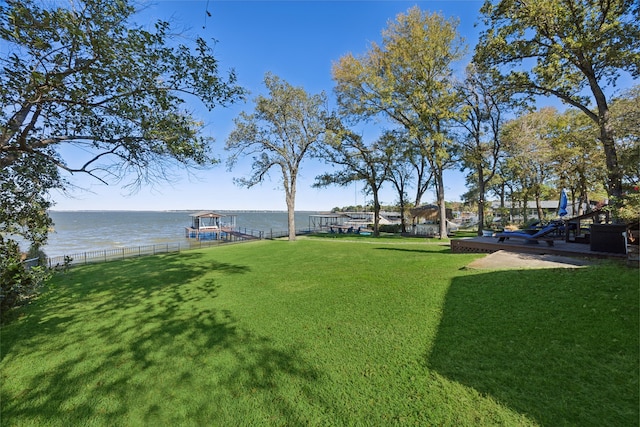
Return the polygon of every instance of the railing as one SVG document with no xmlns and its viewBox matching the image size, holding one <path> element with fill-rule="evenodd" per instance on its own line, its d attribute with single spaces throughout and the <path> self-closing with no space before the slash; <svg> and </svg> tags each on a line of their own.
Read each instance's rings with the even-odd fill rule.
<svg viewBox="0 0 640 427">
<path fill-rule="evenodd" d="M 232 229 L 232 231 L 228 233 L 230 237 L 241 238 L 245 240 L 258 239 L 264 239 L 264 232 L 260 230 L 256 230 L 238 227 Z"/>
<path fill-rule="evenodd" d="M 34 267 L 38 266 L 40 263 L 40 258 L 33 258 L 29 259 L 26 259 L 23 261 L 22 262 L 26 269 L 29 270 Z"/>
<path fill-rule="evenodd" d="M 64 266 L 88 264 L 92 263 L 105 262 L 149 255 L 154 255 L 215 246 L 232 242 L 241 242 L 259 239 L 273 239 L 289 236 L 288 230 L 278 231 L 271 230 L 267 232 L 243 228 L 235 228 L 233 232 L 227 233 L 225 240 L 206 240 L 192 239 L 179 243 L 168 243 L 117 248 L 81 252 L 48 258 L 47 263 L 50 268 L 56 268 Z M 29 268 L 38 265 L 38 258 L 23 261 Z M 302 235 L 312 233 L 310 229 L 300 229 L 296 231 L 296 235 Z"/>
<path fill-rule="evenodd" d="M 274 239 L 278 238 L 287 237 L 289 236 L 289 231 L 287 230 L 282 230 L 278 231 L 270 230 L 271 231 L 265 233 L 264 236 L 265 239 Z M 299 229 L 294 233 L 297 235 L 304 235 L 309 234 L 313 231 L 309 229 Z"/>
<path fill-rule="evenodd" d="M 54 268 L 61 267 L 65 265 L 78 265 L 101 262 L 105 262 L 149 255 L 154 255 L 209 247 L 229 243 L 233 243 L 249 241 L 259 239 L 262 233 L 254 230 L 243 230 L 227 235 L 226 239 L 222 240 L 202 240 L 190 239 L 186 242 L 157 244 L 132 247 L 115 248 L 82 252 L 53 257 L 49 257 L 47 263 L 50 268 Z"/>
<path fill-rule="evenodd" d="M 166 244 L 138 246 L 139 247 L 128 247 L 89 251 L 48 258 L 48 264 L 50 268 L 66 265 L 73 265 L 86 264 L 98 262 L 105 262 L 119 259 L 123 259 L 147 255 L 153 255 L 162 253 L 179 252 L 182 248 L 180 244 L 170 244 Z"/>
</svg>

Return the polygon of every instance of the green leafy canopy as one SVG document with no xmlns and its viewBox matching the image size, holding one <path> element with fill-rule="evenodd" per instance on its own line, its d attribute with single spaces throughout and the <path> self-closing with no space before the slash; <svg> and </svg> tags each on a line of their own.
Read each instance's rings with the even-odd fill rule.
<svg viewBox="0 0 640 427">
<path fill-rule="evenodd" d="M 209 109 L 230 104 L 243 98 L 245 91 L 237 85 L 234 71 L 221 78 L 218 62 L 212 55 L 212 48 L 202 38 L 196 38 L 191 45 L 179 44 L 168 23 L 159 21 L 151 31 L 130 22 L 135 10 L 128 0 L 70 0 L 66 3 L 30 0 L 8 0 L 0 4 L 0 40 L 3 50 L 0 60 L 0 236 L 0 249 L 14 257 L 20 257 L 11 239 L 17 236 L 37 246 L 44 244 L 50 224 L 47 210 L 52 206 L 47 194 L 53 189 L 63 189 L 67 183 L 62 172 L 87 174 L 104 183 L 121 182 L 133 189 L 144 183 L 154 183 L 171 179 L 174 167 L 205 167 L 217 162 L 210 149 L 210 139 L 201 133 L 203 124 L 194 119 L 188 109 L 188 102 L 199 101 Z M 77 147 L 74 163 L 63 157 L 64 147 Z"/>
<path fill-rule="evenodd" d="M 66 7 L 48 8 L 33 0 L 21 1 L 10 0 L 0 7 L 0 38 L 8 47 L 8 54 L 1 59 L 0 89 L 2 104 L 0 119 L 0 166 L 8 166 L 23 156 L 41 157 L 70 172 L 86 172 L 105 182 L 133 173 L 135 184 L 166 178 L 167 162 L 189 166 L 203 166 L 215 160 L 209 151 L 209 140 L 200 135 L 201 124 L 192 118 L 184 105 L 194 97 L 210 109 L 233 102 L 242 97 L 244 91 L 235 85 L 235 76 L 232 71 L 226 80 L 219 76 L 218 63 L 211 54 L 211 49 L 203 39 L 196 39 L 193 48 L 173 43 L 168 22 L 157 22 L 152 32 L 128 23 L 135 9 L 126 1 L 74 0 Z M 62 143 L 80 146 L 93 155 L 84 164 L 70 165 L 56 153 Z"/>
</svg>

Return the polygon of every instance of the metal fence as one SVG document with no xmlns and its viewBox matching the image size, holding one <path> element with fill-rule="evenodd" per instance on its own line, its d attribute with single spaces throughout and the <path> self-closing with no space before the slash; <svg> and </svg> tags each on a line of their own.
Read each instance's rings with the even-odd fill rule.
<svg viewBox="0 0 640 427">
<path fill-rule="evenodd" d="M 229 232 L 226 233 L 226 239 L 232 239 L 236 238 L 245 240 L 260 239 L 273 239 L 287 237 L 289 236 L 289 230 L 275 230 L 271 229 L 267 231 L 256 230 L 238 227 Z M 322 230 L 319 228 L 313 229 L 308 228 L 304 229 L 297 229 L 295 232 L 296 235 L 305 235 Z M 202 239 L 206 239 L 206 237 Z"/>
<path fill-rule="evenodd" d="M 40 263 L 40 258 L 33 258 L 29 259 L 26 259 L 23 261 L 22 262 L 26 269 L 29 270 L 34 267 L 38 266 Z"/>
<path fill-rule="evenodd" d="M 278 231 L 270 230 L 269 232 L 265 232 L 264 234 L 264 238 L 267 239 L 273 239 L 287 237 L 289 236 L 289 231 L 287 230 L 282 230 Z M 299 229 L 294 233 L 297 235 L 304 235 L 312 233 L 312 230 L 308 229 Z"/>
<path fill-rule="evenodd" d="M 225 244 L 265 239 L 288 237 L 288 230 L 278 231 L 271 230 L 267 232 L 243 228 L 237 228 L 233 232 L 227 233 L 224 239 L 190 239 L 185 242 L 177 242 L 136 246 L 88 251 L 47 258 L 47 264 L 49 268 L 57 268 L 65 266 L 78 265 L 111 261 L 143 256 L 177 252 L 187 250 L 203 248 Z M 39 258 L 24 260 L 25 267 L 30 268 L 39 265 Z M 295 231 L 297 235 L 308 234 L 312 231 L 308 229 Z"/>
<path fill-rule="evenodd" d="M 261 239 L 260 234 L 251 230 L 244 230 L 235 234 L 229 234 L 225 240 L 201 240 L 191 239 L 185 242 L 156 244 L 130 247 L 115 248 L 82 252 L 53 257 L 49 257 L 47 263 L 50 268 L 56 268 L 64 266 L 88 264 L 92 263 L 105 262 L 143 256 L 177 252 L 187 250 L 203 248 L 225 244 L 243 242 Z"/>
<path fill-rule="evenodd" d="M 53 268 L 65 265 L 76 265 L 110 261 L 142 256 L 173 252 L 178 252 L 187 248 L 179 243 L 172 244 L 167 242 L 166 244 L 159 244 L 131 247 L 116 248 L 83 252 L 48 258 L 48 267 Z M 211 242 L 204 243 L 210 246 Z"/>
</svg>

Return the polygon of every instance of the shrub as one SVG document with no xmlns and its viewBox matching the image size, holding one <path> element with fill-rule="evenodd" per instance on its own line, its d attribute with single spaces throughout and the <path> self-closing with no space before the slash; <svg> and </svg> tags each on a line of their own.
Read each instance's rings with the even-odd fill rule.
<svg viewBox="0 0 640 427">
<path fill-rule="evenodd" d="M 385 224 L 379 226 L 379 230 L 380 232 L 393 233 L 401 233 L 401 225 L 399 224 Z"/>
<path fill-rule="evenodd" d="M 0 237 L 0 321 L 4 321 L 9 311 L 22 303 L 34 295 L 41 284 L 48 276 L 49 273 L 46 267 L 40 265 L 32 267 L 26 266 L 23 261 L 23 257 L 18 244 L 14 241 L 9 239 L 5 240 Z M 44 255 L 36 248 L 34 250 L 38 258 Z"/>
</svg>

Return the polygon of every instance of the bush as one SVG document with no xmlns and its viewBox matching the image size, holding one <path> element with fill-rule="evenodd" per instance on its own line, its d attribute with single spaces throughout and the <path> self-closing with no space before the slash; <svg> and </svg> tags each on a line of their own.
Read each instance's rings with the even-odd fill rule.
<svg viewBox="0 0 640 427">
<path fill-rule="evenodd" d="M 37 259 L 38 261 L 38 265 L 46 265 L 47 261 L 47 257 L 45 252 L 42 250 L 40 246 L 36 244 L 32 244 L 27 253 L 26 256 L 27 259 Z"/>
<path fill-rule="evenodd" d="M 379 230 L 380 232 L 393 233 L 401 233 L 401 225 L 399 224 L 386 224 L 382 225 L 379 225 Z"/>
<path fill-rule="evenodd" d="M 48 276 L 48 270 L 42 266 L 29 267 L 24 264 L 18 243 L 12 240 L 0 239 L 0 321 L 4 321 L 9 311 L 22 303 L 36 293 L 37 289 Z M 42 255 L 40 250 L 35 249 L 39 257 Z"/>
</svg>

